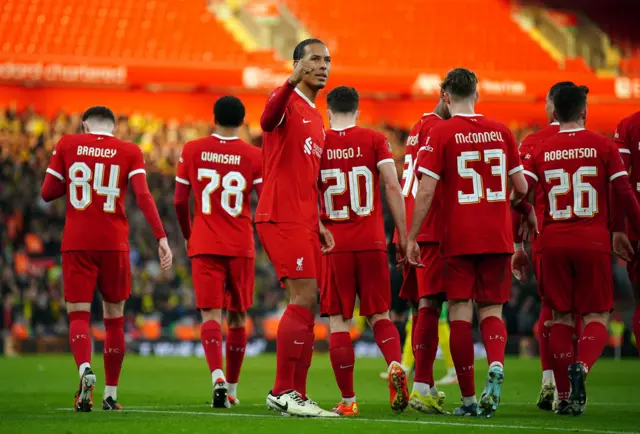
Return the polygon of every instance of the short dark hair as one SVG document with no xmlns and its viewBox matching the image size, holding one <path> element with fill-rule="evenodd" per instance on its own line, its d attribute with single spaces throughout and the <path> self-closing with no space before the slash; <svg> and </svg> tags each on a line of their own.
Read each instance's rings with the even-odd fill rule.
<svg viewBox="0 0 640 434">
<path fill-rule="evenodd" d="M 214 117 L 216 124 L 217 124 L 223 127 L 240 127 L 243 123 L 245 115 L 245 107 L 240 99 L 231 95 L 220 97 L 214 104 Z"/>
<path fill-rule="evenodd" d="M 556 119 L 560 122 L 571 122 L 578 121 L 587 104 L 585 90 L 582 86 L 570 85 L 559 87 L 555 93 L 553 101 Z"/>
<path fill-rule="evenodd" d="M 359 106 L 359 94 L 355 88 L 344 86 L 339 86 L 330 91 L 326 97 L 329 110 L 334 113 L 353 113 L 357 111 Z"/>
<path fill-rule="evenodd" d="M 83 113 L 82 118 L 82 123 L 90 119 L 105 120 L 110 121 L 115 124 L 115 116 L 113 112 L 109 108 L 105 106 L 93 106 L 88 109 Z"/>
<path fill-rule="evenodd" d="M 554 97 L 558 90 L 564 87 L 571 86 L 576 86 L 574 82 L 568 81 L 564 81 L 562 82 L 558 82 L 553 85 L 549 90 L 548 94 L 550 99 L 553 100 Z M 585 86 L 577 86 L 584 90 L 585 95 L 589 93 L 589 88 Z"/>
<path fill-rule="evenodd" d="M 303 58 L 305 54 L 305 48 L 309 45 L 317 44 L 321 44 L 326 46 L 322 40 L 314 38 L 310 38 L 302 41 L 298 43 L 293 52 L 293 61 L 297 61 Z"/>
<path fill-rule="evenodd" d="M 477 90 L 478 79 L 473 71 L 463 68 L 456 68 L 448 72 L 448 73 L 441 85 L 442 90 L 455 96 L 461 98 L 467 98 L 475 94 Z"/>
</svg>

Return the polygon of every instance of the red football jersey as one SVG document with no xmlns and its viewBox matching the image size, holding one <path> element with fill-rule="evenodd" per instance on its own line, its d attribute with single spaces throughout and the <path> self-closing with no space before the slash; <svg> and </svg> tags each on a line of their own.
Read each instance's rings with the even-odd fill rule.
<svg viewBox="0 0 640 434">
<path fill-rule="evenodd" d="M 624 119 L 619 123 L 614 136 L 614 140 L 618 146 L 620 152 L 626 164 L 626 169 L 630 170 L 630 181 L 635 190 L 637 199 L 640 199 L 640 111 Z M 628 233 L 630 238 L 634 240 L 640 239 L 640 234 L 636 234 L 631 226 L 628 224 Z"/>
<path fill-rule="evenodd" d="M 132 143 L 122 141 L 109 134 L 92 134 L 65 135 L 58 143 L 53 153 L 47 172 L 67 183 L 67 202 L 65 224 L 61 251 L 82 251 L 86 250 L 107 251 L 127 251 L 129 247 L 129 228 L 124 206 L 124 199 L 129 179 L 138 174 L 145 174 L 145 165 L 142 152 L 138 146 Z"/>
<path fill-rule="evenodd" d="M 529 135 L 521 142 L 519 149 L 519 153 L 522 160 L 529 154 L 533 152 L 540 144 L 540 143 L 558 133 L 559 129 L 559 122 L 553 122 L 540 130 Z M 539 226 L 539 230 L 541 230 L 545 214 L 545 194 L 542 188 L 542 185 L 536 184 L 534 191 L 534 207 Z M 537 238 L 534 242 L 538 242 Z"/>
<path fill-rule="evenodd" d="M 255 257 L 255 252 L 251 212 L 251 193 L 253 186 L 262 182 L 262 167 L 261 150 L 235 137 L 225 137 L 214 135 L 189 142 L 183 148 L 177 168 L 176 181 L 193 187 L 196 205 L 192 231 L 188 244 L 188 253 L 190 257 L 202 254 L 241 257 Z"/>
<path fill-rule="evenodd" d="M 281 124 L 273 132 L 264 132 L 262 145 L 263 153 L 263 174 L 264 182 L 255 217 L 255 222 L 290 222 L 302 224 L 313 230 L 318 230 L 318 190 L 317 183 L 325 138 L 325 132 L 322 117 L 313 103 L 296 88 L 289 101 Z"/>
<path fill-rule="evenodd" d="M 611 248 L 609 220 L 609 182 L 620 176 L 627 176 L 620 154 L 612 141 L 598 134 L 580 128 L 561 131 L 540 144 L 524 161 L 526 175 L 542 185 L 545 199 L 544 222 L 540 237 L 540 242 L 542 249 L 549 247 L 569 247 L 610 252 Z"/>
<path fill-rule="evenodd" d="M 443 255 L 448 256 L 493 253 L 513 253 L 513 248 L 508 183 L 508 177 L 522 169 L 516 141 L 510 130 L 502 124 L 485 118 L 481 115 L 455 115 L 448 121 L 439 123 L 432 128 L 418 157 L 417 172 L 437 179 L 442 186 L 441 206 L 443 214 L 442 224 L 443 234 L 442 239 Z"/>
<path fill-rule="evenodd" d="M 335 242 L 334 252 L 372 250 L 386 250 L 386 239 L 380 194 L 380 175 L 378 168 L 381 164 L 394 163 L 389 143 L 382 134 L 369 129 L 354 126 L 341 130 L 328 130 L 318 183 L 321 194 L 321 218 L 325 226 L 332 232 Z"/>
<path fill-rule="evenodd" d="M 407 140 L 404 162 L 404 166 L 402 178 L 402 185 L 406 211 L 407 221 L 407 231 L 410 230 L 415 200 L 419 184 L 419 177 L 415 171 L 415 167 L 419 150 L 425 143 L 430 129 L 437 123 L 443 119 L 434 113 L 425 113 L 422 117 L 413 127 Z M 423 224 L 417 237 L 417 242 L 439 242 L 440 229 L 438 220 L 440 204 L 440 192 L 441 188 L 438 186 L 433 204 Z M 393 240 L 397 242 L 397 233 Z"/>
</svg>

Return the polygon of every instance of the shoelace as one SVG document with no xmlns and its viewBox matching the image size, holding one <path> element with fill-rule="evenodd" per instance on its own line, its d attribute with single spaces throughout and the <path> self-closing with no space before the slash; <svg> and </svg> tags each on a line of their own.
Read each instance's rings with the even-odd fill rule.
<svg viewBox="0 0 640 434">
<path fill-rule="evenodd" d="M 305 402 L 297 392 L 294 391 L 290 393 L 290 395 L 295 402 L 300 405 L 304 406 L 305 404 Z"/>
</svg>

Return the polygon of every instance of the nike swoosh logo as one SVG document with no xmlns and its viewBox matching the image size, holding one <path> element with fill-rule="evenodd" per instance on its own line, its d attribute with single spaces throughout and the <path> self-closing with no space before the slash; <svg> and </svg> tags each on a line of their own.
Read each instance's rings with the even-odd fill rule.
<svg viewBox="0 0 640 434">
<path fill-rule="evenodd" d="M 298 345 L 302 345 L 305 343 L 303 342 L 299 342 L 294 340 L 294 344 Z"/>
<path fill-rule="evenodd" d="M 396 338 L 392 337 L 390 338 L 386 338 L 388 339 L 382 340 L 382 342 L 383 344 L 391 340 Z"/>
<path fill-rule="evenodd" d="M 340 367 L 341 369 L 345 369 L 351 367 L 353 367 L 353 364 L 345 366 L 341 365 Z"/>
<path fill-rule="evenodd" d="M 286 403 L 283 405 L 272 399 L 270 399 L 271 403 L 273 404 L 279 409 L 284 412 L 287 412 L 288 410 L 288 403 Z"/>
<path fill-rule="evenodd" d="M 313 121 L 309 120 L 303 119 L 303 124 L 306 124 L 311 122 Z"/>
</svg>

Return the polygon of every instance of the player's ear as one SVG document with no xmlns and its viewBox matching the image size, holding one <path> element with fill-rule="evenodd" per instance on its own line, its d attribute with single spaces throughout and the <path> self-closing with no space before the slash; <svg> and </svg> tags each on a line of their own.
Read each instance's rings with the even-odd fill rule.
<svg viewBox="0 0 640 434">
<path fill-rule="evenodd" d="M 360 111 L 358 110 L 356 110 L 355 117 L 355 119 L 358 119 L 360 115 Z"/>
<path fill-rule="evenodd" d="M 295 69 L 297 65 L 299 62 L 298 60 L 294 60 L 293 63 L 293 68 Z"/>
<path fill-rule="evenodd" d="M 83 133 L 88 134 L 90 131 L 89 127 L 86 121 L 82 121 L 82 129 Z"/>
<path fill-rule="evenodd" d="M 479 92 L 476 91 L 475 96 L 475 103 L 477 103 L 479 99 Z"/>
<path fill-rule="evenodd" d="M 330 109 L 327 109 L 327 115 L 330 122 L 332 118 L 332 113 Z"/>
</svg>

